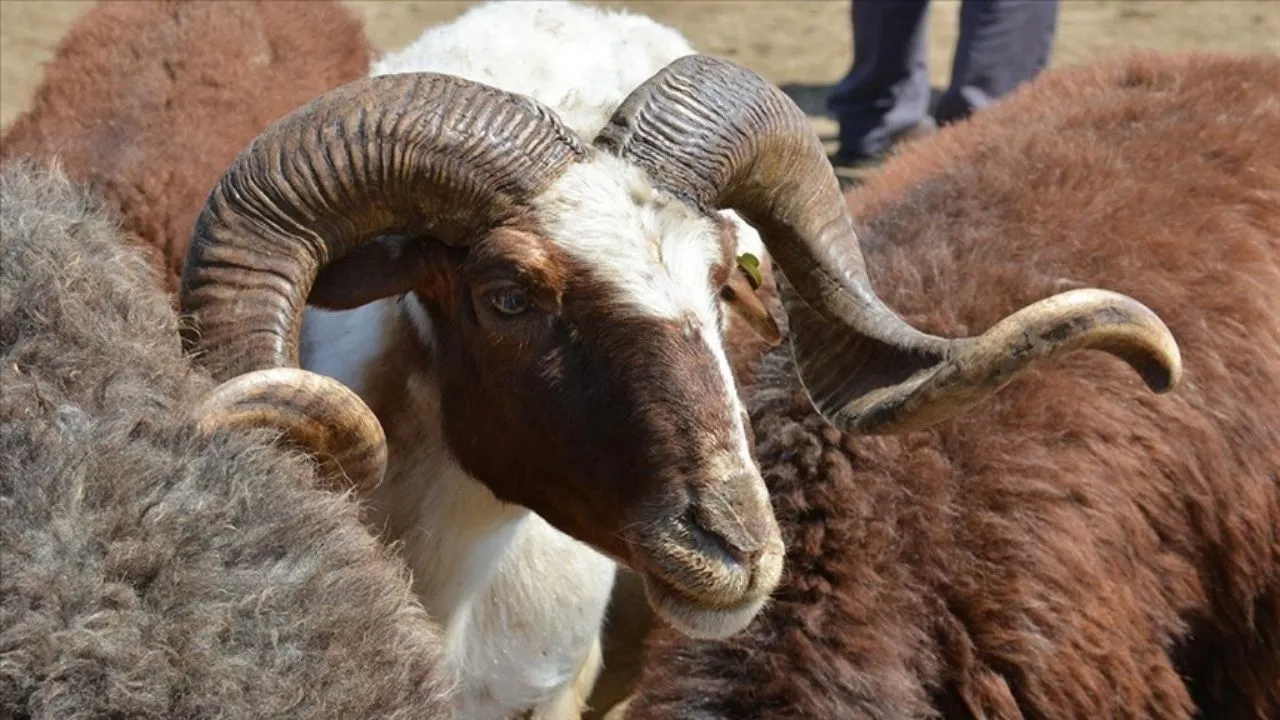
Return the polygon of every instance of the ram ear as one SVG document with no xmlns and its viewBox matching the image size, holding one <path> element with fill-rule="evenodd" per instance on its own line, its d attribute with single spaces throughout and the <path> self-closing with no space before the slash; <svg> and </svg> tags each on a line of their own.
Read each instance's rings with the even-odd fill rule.
<svg viewBox="0 0 1280 720">
<path fill-rule="evenodd" d="M 348 310 L 389 296 L 404 294 L 418 287 L 423 276 L 427 242 L 421 238 L 388 236 L 358 246 L 331 262 L 320 271 L 307 298 L 307 304 L 329 310 Z"/>
<path fill-rule="evenodd" d="M 757 257 L 749 253 L 740 255 L 720 295 L 727 308 L 742 320 L 763 340 L 771 346 L 775 346 L 781 342 L 782 334 L 779 326 L 768 309 L 761 295 L 765 285 L 765 274 L 768 269 Z"/>
</svg>

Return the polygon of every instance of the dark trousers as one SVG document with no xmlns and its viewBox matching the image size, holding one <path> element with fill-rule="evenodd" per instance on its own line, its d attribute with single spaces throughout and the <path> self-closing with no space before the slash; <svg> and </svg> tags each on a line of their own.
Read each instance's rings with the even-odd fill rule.
<svg viewBox="0 0 1280 720">
<path fill-rule="evenodd" d="M 926 22 L 929 0 L 852 0 L 854 65 L 829 96 L 828 107 L 839 122 L 841 151 L 870 155 L 883 152 L 896 136 L 927 119 L 930 96 L 927 59 Z M 938 124 L 957 121 L 988 105 L 1039 73 L 1049 60 L 1057 24 L 1058 0 L 962 0 L 959 37 L 953 63 L 951 80 L 935 111 Z"/>
</svg>

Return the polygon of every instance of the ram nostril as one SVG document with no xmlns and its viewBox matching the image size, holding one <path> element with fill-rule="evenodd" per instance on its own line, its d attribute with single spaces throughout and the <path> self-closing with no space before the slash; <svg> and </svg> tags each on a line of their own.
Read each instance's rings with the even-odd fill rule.
<svg viewBox="0 0 1280 720">
<path fill-rule="evenodd" d="M 757 543 L 746 543 L 733 540 L 725 533 L 712 528 L 712 523 L 705 518 L 705 511 L 701 512 L 695 507 L 690 507 L 682 517 L 682 521 L 693 537 L 694 547 L 705 554 L 718 557 L 727 564 L 731 563 L 747 567 L 753 566 L 758 560 L 761 553 Z"/>
</svg>

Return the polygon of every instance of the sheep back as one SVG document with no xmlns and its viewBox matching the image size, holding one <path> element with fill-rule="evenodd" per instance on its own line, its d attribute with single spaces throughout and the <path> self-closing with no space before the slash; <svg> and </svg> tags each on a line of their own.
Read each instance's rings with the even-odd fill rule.
<svg viewBox="0 0 1280 720">
<path fill-rule="evenodd" d="M 438 632 L 414 598 L 402 564 L 361 525 L 354 502 L 314 487 L 313 467 L 302 457 L 273 449 L 265 436 L 194 436 L 182 417 L 213 383 L 183 358 L 174 314 L 139 252 L 119 241 L 117 225 L 98 201 L 60 176 L 21 162 L 0 172 L 0 568 L 0 716 L 42 718 L 262 718 L 446 717 Z"/>
<path fill-rule="evenodd" d="M 1280 58 L 1140 54 L 1085 67 L 1054 70 L 994 107 L 929 139 L 906 146 L 850 196 L 872 281 L 889 304 L 924 330 L 951 335 L 975 334 L 1027 302 L 1074 287 L 1099 286 L 1134 295 L 1164 317 L 1181 346 L 1186 372 L 1182 386 L 1166 396 L 1149 394 L 1121 362 L 1099 353 L 1078 353 L 1029 374 L 962 417 L 923 432 L 891 437 L 852 437 L 827 427 L 803 398 L 785 346 L 760 360 L 754 386 L 746 389 L 762 466 L 788 544 L 787 572 L 773 600 L 744 633 L 722 642 L 693 641 L 663 627 L 651 637 L 645 669 L 628 718 L 1192 718 L 1272 718 L 1280 716 L 1280 147 Z"/>
<path fill-rule="evenodd" d="M 89 183 L 119 211 L 130 240 L 149 247 L 166 289 L 177 290 L 189 236 L 210 189 L 238 152 L 271 122 L 319 94 L 367 74 L 372 53 L 359 20 L 338 3 L 325 0 L 284 1 L 163 0 L 155 2 L 103 2 L 86 13 L 61 41 L 29 108 L 0 136 L 0 162 L 20 155 L 40 159 L 58 158 L 71 180 Z"/>
</svg>

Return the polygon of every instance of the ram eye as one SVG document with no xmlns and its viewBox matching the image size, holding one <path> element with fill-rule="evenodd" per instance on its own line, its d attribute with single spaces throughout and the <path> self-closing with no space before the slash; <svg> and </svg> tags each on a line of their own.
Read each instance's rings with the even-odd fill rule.
<svg viewBox="0 0 1280 720">
<path fill-rule="evenodd" d="M 527 292 L 519 287 L 510 286 L 496 290 L 488 295 L 488 300 L 492 308 L 503 315 L 518 315 L 529 309 L 530 302 Z"/>
</svg>

